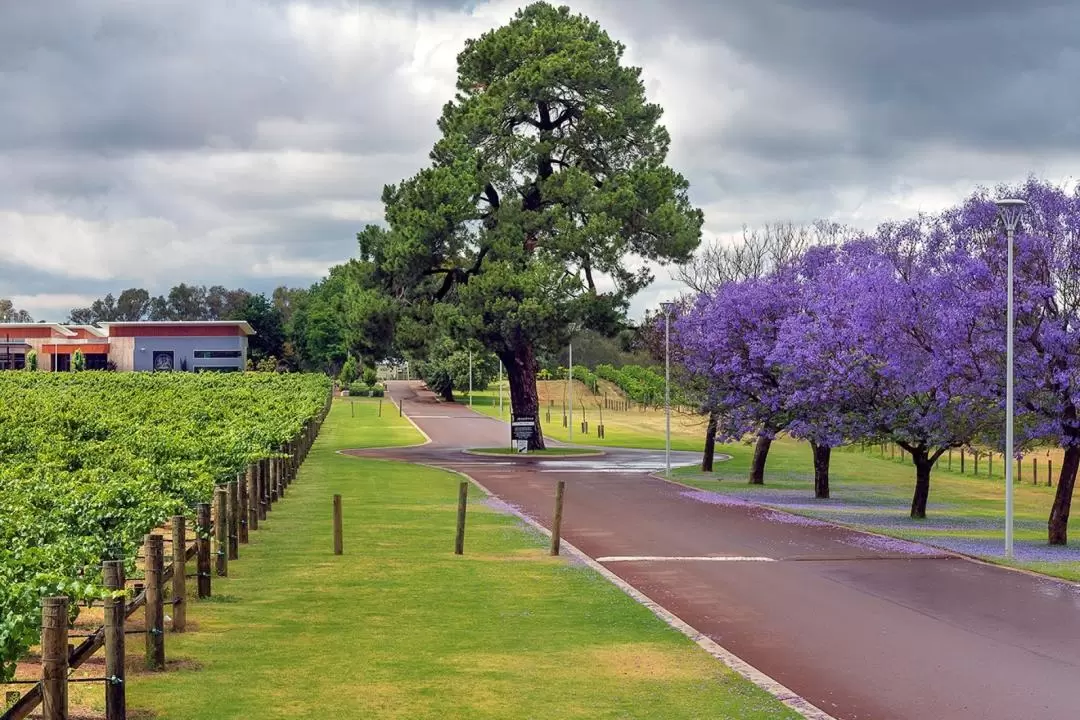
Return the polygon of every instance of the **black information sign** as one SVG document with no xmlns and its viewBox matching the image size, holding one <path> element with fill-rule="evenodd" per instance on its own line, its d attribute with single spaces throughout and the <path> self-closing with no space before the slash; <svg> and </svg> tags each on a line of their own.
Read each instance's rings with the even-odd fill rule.
<svg viewBox="0 0 1080 720">
<path fill-rule="evenodd" d="M 536 434 L 536 428 L 535 417 L 531 416 L 526 416 L 514 415 L 511 424 L 511 438 L 513 445 L 517 451 L 523 453 L 527 451 L 529 441 L 535 438 Z"/>
</svg>

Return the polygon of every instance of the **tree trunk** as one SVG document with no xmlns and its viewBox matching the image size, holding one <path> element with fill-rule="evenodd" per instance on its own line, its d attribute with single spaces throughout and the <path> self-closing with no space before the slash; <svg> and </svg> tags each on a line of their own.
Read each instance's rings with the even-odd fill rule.
<svg viewBox="0 0 1080 720">
<path fill-rule="evenodd" d="M 764 434 L 760 434 L 755 445 L 754 452 L 750 474 L 749 483 L 759 485 L 764 484 L 764 471 L 768 453 L 772 443 L 772 439 Z"/>
<path fill-rule="evenodd" d="M 702 472 L 713 472 L 715 449 L 719 410 L 710 411 L 706 432 L 703 456 L 701 467 Z"/>
<path fill-rule="evenodd" d="M 914 519 L 925 519 L 930 486 L 930 476 L 933 464 L 929 457 L 926 449 L 918 448 L 912 452 L 913 459 L 916 469 L 916 483 L 910 515 Z"/>
<path fill-rule="evenodd" d="M 512 413 L 518 416 L 530 416 L 534 417 L 535 433 L 528 446 L 528 450 L 543 450 L 545 446 L 540 419 L 539 405 L 536 382 L 536 363 L 532 345 L 519 345 L 514 352 L 500 353 L 499 356 L 506 369 L 510 393 Z"/>
<path fill-rule="evenodd" d="M 820 445 L 812 442 L 811 447 L 813 452 L 814 474 L 815 498 L 820 499 L 828 499 L 830 496 L 829 479 L 829 467 L 831 456 L 831 446 L 825 445 Z"/>
<path fill-rule="evenodd" d="M 1071 501 L 1078 469 L 1080 465 L 1080 447 L 1075 444 L 1070 444 L 1065 451 L 1054 502 L 1048 522 L 1048 542 L 1052 545 L 1067 545 L 1067 536 L 1068 524 L 1071 507 Z"/>
</svg>

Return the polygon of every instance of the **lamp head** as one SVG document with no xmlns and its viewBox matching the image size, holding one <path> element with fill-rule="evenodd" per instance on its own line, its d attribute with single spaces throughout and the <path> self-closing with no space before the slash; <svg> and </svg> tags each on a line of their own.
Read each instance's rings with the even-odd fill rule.
<svg viewBox="0 0 1080 720">
<path fill-rule="evenodd" d="M 670 315 L 674 310 L 676 306 L 676 303 L 668 301 L 669 302 L 661 302 L 660 305 L 665 315 Z"/>
<path fill-rule="evenodd" d="M 1027 205 L 1027 202 L 1021 199 L 1009 198 L 1005 198 L 994 201 L 998 208 L 998 215 L 1001 219 L 1007 231 L 1011 233 L 1015 231 L 1019 223 L 1020 216 Z"/>
</svg>

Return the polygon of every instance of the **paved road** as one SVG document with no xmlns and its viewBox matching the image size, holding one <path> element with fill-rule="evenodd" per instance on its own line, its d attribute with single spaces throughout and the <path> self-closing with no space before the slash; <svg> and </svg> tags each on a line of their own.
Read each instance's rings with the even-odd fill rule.
<svg viewBox="0 0 1080 720">
<path fill-rule="evenodd" d="M 461 448 L 507 444 L 507 425 L 459 406 L 444 404 L 404 383 L 391 387 L 394 398 L 405 398 L 405 410 L 433 441 L 424 447 L 383 452 L 387 456 L 439 465 L 468 473 L 501 497 L 548 526 L 556 480 L 568 481 L 562 536 L 700 631 L 839 719 L 1073 720 L 1080 717 L 1080 590 L 1074 585 L 1005 570 L 818 523 L 800 521 L 755 507 L 703 502 L 684 487 L 648 477 L 648 470 L 663 467 L 663 452 L 615 451 L 596 459 L 481 458 L 462 454 Z M 677 460 L 692 463 L 697 456 L 680 454 Z"/>
</svg>

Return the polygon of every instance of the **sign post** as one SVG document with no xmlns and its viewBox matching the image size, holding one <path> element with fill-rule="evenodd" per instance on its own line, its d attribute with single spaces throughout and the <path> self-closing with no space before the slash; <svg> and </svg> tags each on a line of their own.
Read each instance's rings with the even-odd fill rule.
<svg viewBox="0 0 1080 720">
<path fill-rule="evenodd" d="M 518 415 L 514 414 L 512 417 L 511 428 L 511 435 L 512 447 L 519 453 L 527 453 L 529 441 L 536 437 L 536 426 L 535 417 Z"/>
</svg>

